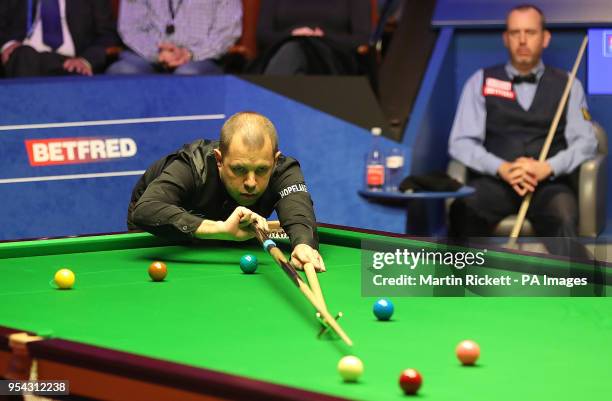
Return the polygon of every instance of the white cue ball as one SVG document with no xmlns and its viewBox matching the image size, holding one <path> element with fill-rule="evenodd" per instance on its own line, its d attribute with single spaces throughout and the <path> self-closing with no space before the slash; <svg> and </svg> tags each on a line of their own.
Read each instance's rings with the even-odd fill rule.
<svg viewBox="0 0 612 401">
<path fill-rule="evenodd" d="M 349 382 L 356 382 L 363 373 L 364 369 L 363 364 L 361 360 L 355 356 L 345 356 L 339 361 L 338 366 L 338 370 L 344 381 Z"/>
</svg>

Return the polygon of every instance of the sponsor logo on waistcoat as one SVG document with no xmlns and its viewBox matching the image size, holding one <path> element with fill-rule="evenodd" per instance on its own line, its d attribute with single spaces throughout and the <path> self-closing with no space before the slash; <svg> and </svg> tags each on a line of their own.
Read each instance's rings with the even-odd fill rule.
<svg viewBox="0 0 612 401">
<path fill-rule="evenodd" d="M 486 78 L 485 83 L 483 87 L 483 96 L 495 96 L 513 100 L 516 98 L 516 94 L 512 89 L 512 83 L 509 81 L 505 81 L 489 77 L 490 78 Z"/>
</svg>

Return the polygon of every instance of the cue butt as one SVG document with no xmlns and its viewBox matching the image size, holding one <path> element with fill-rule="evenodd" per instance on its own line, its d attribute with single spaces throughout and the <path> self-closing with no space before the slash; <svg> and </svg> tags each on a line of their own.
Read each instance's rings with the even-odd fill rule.
<svg viewBox="0 0 612 401">
<path fill-rule="evenodd" d="M 588 42 L 588 35 L 585 35 L 581 45 L 573 67 L 568 79 L 551 125 L 544 144 L 539 157 L 539 161 L 541 162 L 546 160 L 550 147 L 568 98 L 579 66 Z M 532 193 L 528 193 L 525 197 L 522 202 L 519 212 L 511 233 L 509 238 L 514 239 L 518 238 L 526 216 L 532 197 Z M 515 241 L 510 241 L 509 246 L 513 245 Z"/>
</svg>

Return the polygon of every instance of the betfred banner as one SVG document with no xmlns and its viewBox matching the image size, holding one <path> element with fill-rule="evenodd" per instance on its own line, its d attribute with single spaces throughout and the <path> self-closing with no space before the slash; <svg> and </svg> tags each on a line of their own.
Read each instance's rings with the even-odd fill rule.
<svg viewBox="0 0 612 401">
<path fill-rule="evenodd" d="M 87 163 L 98 162 L 132 157 L 136 155 L 137 151 L 137 144 L 132 138 L 126 137 L 121 138 L 63 138 L 29 139 L 25 140 L 25 146 L 27 151 L 30 167 L 55 165 Z"/>
</svg>

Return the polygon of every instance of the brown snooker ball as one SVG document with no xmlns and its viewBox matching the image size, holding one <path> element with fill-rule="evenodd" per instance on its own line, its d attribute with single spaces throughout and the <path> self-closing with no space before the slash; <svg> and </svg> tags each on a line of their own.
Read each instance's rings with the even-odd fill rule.
<svg viewBox="0 0 612 401">
<path fill-rule="evenodd" d="M 164 280 L 167 274 L 167 269 L 166 265 L 162 262 L 158 261 L 155 261 L 149 266 L 148 273 L 152 280 L 157 282 L 162 281 Z"/>
</svg>

